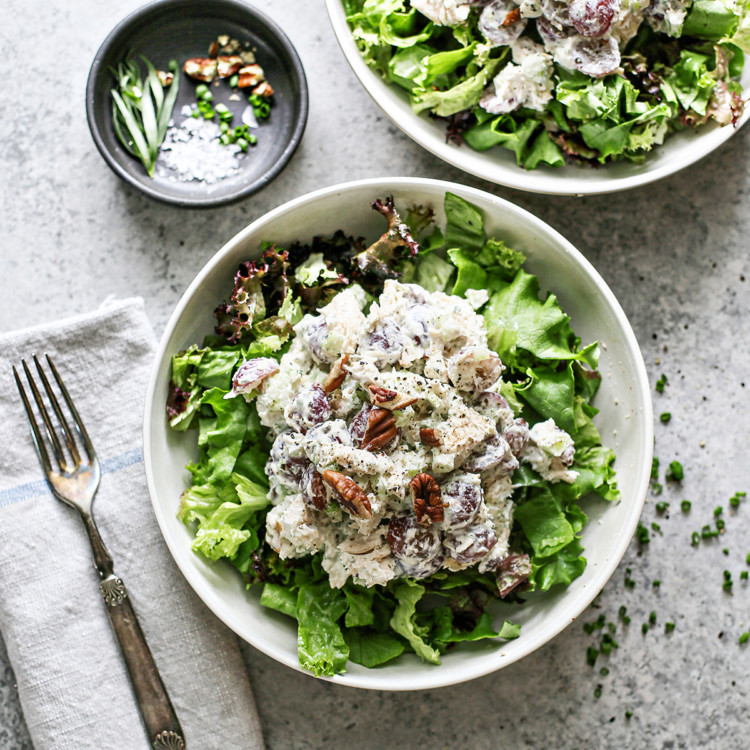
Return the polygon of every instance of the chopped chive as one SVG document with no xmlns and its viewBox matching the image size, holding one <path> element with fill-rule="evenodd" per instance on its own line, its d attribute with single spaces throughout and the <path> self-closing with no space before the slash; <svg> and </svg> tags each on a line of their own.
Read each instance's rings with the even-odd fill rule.
<svg viewBox="0 0 750 750">
<path fill-rule="evenodd" d="M 723 507 L 721 506 L 717 506 L 714 510 L 713 512 L 714 516 L 720 516 L 723 512 Z"/>
<path fill-rule="evenodd" d="M 602 691 L 602 687 L 598 684 L 594 691 L 594 696 L 597 700 L 601 697 Z"/>
<path fill-rule="evenodd" d="M 691 542 L 693 546 L 698 546 L 700 542 L 700 536 L 698 532 L 693 532 L 691 535 Z"/>
<path fill-rule="evenodd" d="M 722 552 L 725 556 L 728 556 L 729 554 L 729 550 L 728 548 L 724 548 L 723 547 Z"/>
<path fill-rule="evenodd" d="M 657 620 L 657 616 L 655 611 L 651 611 L 649 615 L 649 623 L 651 624 L 655 624 Z"/>
<path fill-rule="evenodd" d="M 661 413 L 659 418 L 662 423 L 667 423 L 671 420 L 671 416 L 672 416 L 670 412 L 664 412 L 662 413 Z"/>
<path fill-rule="evenodd" d="M 641 627 L 642 632 L 644 635 L 648 632 L 649 626 L 647 623 L 643 623 Z"/>
<path fill-rule="evenodd" d="M 669 502 L 663 501 L 661 501 L 656 504 L 656 508 L 657 512 L 662 513 L 664 513 L 669 510 Z"/>
<path fill-rule="evenodd" d="M 655 522 L 651 522 L 651 529 L 661 535 L 663 535 L 661 528 L 659 524 Z"/>
<path fill-rule="evenodd" d="M 660 587 L 661 583 L 661 581 L 659 580 L 654 580 L 652 581 L 652 585 L 655 589 L 656 588 Z"/>
<path fill-rule="evenodd" d="M 606 667 L 602 667 L 599 672 L 600 675 L 603 676 L 607 676 L 610 672 L 610 670 Z"/>
<path fill-rule="evenodd" d="M 747 642 L 750 638 L 750 632 L 745 632 L 740 635 L 738 639 L 740 644 L 743 644 Z"/>
<path fill-rule="evenodd" d="M 691 501 L 685 499 L 681 501 L 681 510 L 686 513 L 690 511 L 691 507 Z"/>
<path fill-rule="evenodd" d="M 667 480 L 682 481 L 684 478 L 684 470 L 680 462 L 676 461 L 670 462 L 668 472 L 667 470 L 666 476 Z"/>
<path fill-rule="evenodd" d="M 725 527 L 725 522 L 722 518 L 717 518 L 715 522 L 716 528 L 719 531 L 723 531 Z"/>
<path fill-rule="evenodd" d="M 674 631 L 675 627 L 674 623 L 669 621 L 665 623 L 665 633 L 669 633 Z"/>
<path fill-rule="evenodd" d="M 748 571 L 746 570 L 744 570 L 740 572 L 739 576 L 741 580 L 748 580 Z"/>
<path fill-rule="evenodd" d="M 658 471 L 660 462 L 658 457 L 652 457 L 651 479 L 658 479 Z"/>
<path fill-rule="evenodd" d="M 587 648 L 586 655 L 587 664 L 592 667 L 595 665 L 599 652 L 595 647 L 591 646 Z"/>
<path fill-rule="evenodd" d="M 625 714 L 625 718 L 629 720 L 633 715 L 633 712 L 630 710 L 626 710 L 624 716 Z"/>
<path fill-rule="evenodd" d="M 658 496 L 662 494 L 663 490 L 663 484 L 656 482 L 651 482 L 651 490 L 652 494 Z"/>
<path fill-rule="evenodd" d="M 640 544 L 648 544 L 650 541 L 649 533 L 646 526 L 639 522 L 636 531 L 636 538 Z"/>
<path fill-rule="evenodd" d="M 657 381 L 655 385 L 655 390 L 660 393 L 663 393 L 666 385 L 668 381 L 666 375 L 662 373 L 660 377 Z"/>
</svg>

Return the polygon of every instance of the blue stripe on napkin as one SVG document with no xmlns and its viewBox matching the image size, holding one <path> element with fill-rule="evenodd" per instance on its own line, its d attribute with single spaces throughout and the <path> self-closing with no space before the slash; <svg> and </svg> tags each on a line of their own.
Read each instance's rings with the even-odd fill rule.
<svg viewBox="0 0 750 750">
<path fill-rule="evenodd" d="M 45 480 L 38 480 L 6 489 L 0 489 L 0 507 L 36 497 L 49 492 L 49 488 Z M 104 459 L 101 463 L 101 474 L 109 474 L 143 462 L 142 448 L 138 448 L 127 451 L 112 458 Z"/>
</svg>

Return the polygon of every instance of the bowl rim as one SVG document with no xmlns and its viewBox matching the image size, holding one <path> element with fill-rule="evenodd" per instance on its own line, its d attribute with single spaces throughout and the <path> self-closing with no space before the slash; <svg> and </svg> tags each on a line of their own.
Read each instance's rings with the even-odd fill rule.
<svg viewBox="0 0 750 750">
<path fill-rule="evenodd" d="M 286 166 L 294 154 L 303 136 L 309 113 L 309 93 L 305 72 L 298 52 L 279 24 L 256 7 L 237 0 L 209 0 L 194 7 L 199 9 L 210 6 L 235 10 L 265 26 L 288 55 L 291 65 L 287 72 L 298 81 L 299 92 L 293 97 L 298 101 L 299 113 L 289 139 L 283 151 L 271 168 L 249 183 L 239 187 L 233 192 L 219 196 L 182 197 L 164 192 L 155 186 L 137 181 L 118 161 L 107 147 L 96 121 L 95 98 L 96 83 L 102 73 L 103 60 L 110 48 L 128 34 L 131 27 L 138 25 L 155 12 L 168 12 L 171 6 L 186 6 L 186 0 L 154 0 L 128 14 L 111 30 L 99 47 L 90 66 L 86 87 L 85 102 L 88 127 L 99 153 L 114 173 L 132 187 L 153 199 L 166 204 L 190 208 L 214 208 L 234 203 L 257 192 L 270 183 Z"/>
<path fill-rule="evenodd" d="M 742 116 L 736 125 L 717 126 L 707 125 L 707 130 L 695 134 L 686 155 L 650 169 L 627 176 L 598 179 L 584 179 L 571 174 L 575 167 L 567 164 L 559 169 L 541 167 L 528 171 L 514 164 L 498 165 L 488 158 L 482 159 L 482 153 L 466 148 L 462 150 L 448 144 L 443 136 L 438 137 L 423 114 L 417 115 L 395 90 L 366 65 L 360 54 L 347 23 L 342 0 L 325 0 L 326 10 L 338 44 L 360 84 L 387 117 L 403 132 L 427 151 L 451 165 L 471 175 L 502 186 L 539 194 L 578 196 L 607 194 L 634 189 L 667 177 L 700 161 L 732 137 L 750 118 L 750 107 L 746 107 Z M 743 76 L 750 77 L 750 65 L 746 65 Z M 607 169 L 606 165 L 600 169 L 599 174 Z M 564 178 L 557 177 L 567 170 Z"/>
<path fill-rule="evenodd" d="M 630 543 L 640 518 L 648 487 L 653 447 L 653 410 L 646 368 L 636 337 L 622 308 L 611 290 L 592 265 L 569 241 L 544 221 L 509 201 L 482 190 L 448 181 L 415 177 L 376 177 L 356 180 L 319 189 L 286 202 L 253 221 L 228 241 L 209 259 L 184 292 L 166 325 L 155 354 L 146 391 L 143 421 L 143 456 L 149 494 L 162 535 L 176 563 L 192 588 L 212 612 L 240 637 L 265 654 L 307 676 L 313 677 L 300 667 L 297 655 L 254 637 L 251 629 L 233 612 L 227 611 L 215 587 L 195 568 L 182 561 L 183 551 L 169 532 L 165 512 L 158 503 L 151 437 L 151 424 L 155 418 L 163 419 L 163 409 L 155 401 L 161 363 L 172 354 L 167 348 L 177 324 L 189 302 L 216 266 L 250 235 L 267 223 L 302 206 L 334 194 L 364 188 L 373 194 L 377 192 L 432 187 L 444 192 L 455 192 L 468 200 L 474 198 L 487 200 L 510 212 L 558 244 L 561 250 L 570 255 L 593 280 L 614 315 L 635 365 L 633 385 L 643 412 L 644 433 L 641 437 L 647 454 L 634 483 L 634 501 L 623 526 L 623 531 L 604 564 L 598 565 L 589 582 L 572 604 L 567 605 L 562 616 L 538 629 L 535 637 L 529 637 L 524 649 L 509 657 L 499 648 L 480 663 L 451 678 L 443 677 L 439 667 L 406 680 L 401 675 L 395 684 L 376 670 L 371 670 L 364 676 L 345 674 L 319 678 L 341 685 L 368 689 L 406 691 L 437 688 L 465 682 L 494 672 L 532 653 L 561 632 L 588 607 L 614 573 Z"/>
</svg>

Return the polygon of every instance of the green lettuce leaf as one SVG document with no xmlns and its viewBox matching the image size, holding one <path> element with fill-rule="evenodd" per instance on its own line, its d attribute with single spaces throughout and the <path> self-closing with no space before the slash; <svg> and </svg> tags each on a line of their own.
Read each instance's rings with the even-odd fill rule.
<svg viewBox="0 0 750 750">
<path fill-rule="evenodd" d="M 247 430 L 249 408 L 243 398 L 224 399 L 226 392 L 215 387 L 204 392 L 200 403 L 213 409 L 214 417 L 200 418 L 199 423 L 200 428 L 199 443 L 205 450 L 207 457 L 203 467 L 203 482 L 216 483 L 229 478 L 233 471 Z"/>
<path fill-rule="evenodd" d="M 347 603 L 348 607 L 345 618 L 345 624 L 348 628 L 372 625 L 374 622 L 373 603 L 375 590 L 371 588 L 365 588 L 351 584 L 346 586 L 343 590 Z"/>
<path fill-rule="evenodd" d="M 291 589 L 281 585 L 269 582 L 265 582 L 260 599 L 260 605 L 280 612 L 296 619 L 297 615 L 297 593 Z"/>
<path fill-rule="evenodd" d="M 390 621 L 390 625 L 393 630 L 407 640 L 416 654 L 422 659 L 436 664 L 440 664 L 439 652 L 427 643 L 425 639 L 429 630 L 416 624 L 416 603 L 421 600 L 425 592 L 425 587 L 409 579 L 404 579 L 392 588 L 392 592 L 398 603 Z"/>
<path fill-rule="evenodd" d="M 405 649 L 403 641 L 385 632 L 377 632 L 367 628 L 346 628 L 344 632 L 344 637 L 349 648 L 349 660 L 369 668 L 375 667 L 387 662 L 401 655 Z"/>
<path fill-rule="evenodd" d="M 300 586 L 296 606 L 296 614 L 298 621 L 298 652 L 301 667 L 309 670 L 316 676 L 332 676 L 345 670 L 346 663 L 349 657 L 349 648 L 339 625 L 338 621 L 347 609 L 347 599 L 340 590 L 330 588 L 330 583 L 326 580 L 319 583 L 308 583 Z"/>
<path fill-rule="evenodd" d="M 714 41 L 733 36 L 737 30 L 740 19 L 738 12 L 738 4 L 733 0 L 694 0 L 685 19 L 682 30 L 683 35 Z"/>
<path fill-rule="evenodd" d="M 548 360 L 577 359 L 580 355 L 572 351 L 577 340 L 569 322 L 569 317 L 562 311 L 554 294 L 549 294 L 543 302 L 539 298 L 539 281 L 536 277 L 524 271 L 520 270 L 511 284 L 493 294 L 483 314 L 487 325 L 489 342 L 491 347 L 498 336 L 498 329 L 510 328 L 517 331 L 516 346 L 527 351 L 539 359 Z"/>
<path fill-rule="evenodd" d="M 435 253 L 430 253 L 419 260 L 416 270 L 414 282 L 431 292 L 440 291 L 446 291 L 451 278 L 455 272 L 455 267 Z"/>
<path fill-rule="evenodd" d="M 535 555 L 541 558 L 549 557 L 567 546 L 575 537 L 574 530 L 553 494 L 545 487 L 535 491 L 533 496 L 516 507 L 514 516 L 532 547 Z"/>
</svg>

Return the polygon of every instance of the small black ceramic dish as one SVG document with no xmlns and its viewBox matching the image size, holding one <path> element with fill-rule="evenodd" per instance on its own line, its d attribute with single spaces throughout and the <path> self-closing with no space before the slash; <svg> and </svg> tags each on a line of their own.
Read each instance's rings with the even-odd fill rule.
<svg viewBox="0 0 750 750">
<path fill-rule="evenodd" d="M 97 147 L 107 163 L 120 178 L 154 199 L 185 207 L 215 207 L 236 201 L 260 190 L 278 175 L 293 155 L 303 135 L 308 113 L 308 91 L 304 71 L 296 50 L 277 24 L 251 6 L 232 0 L 159 0 L 136 11 L 122 21 L 108 36 L 96 54 L 88 78 L 86 100 L 88 124 Z M 130 56 L 144 55 L 158 68 L 167 70 L 170 60 L 177 60 L 180 71 L 180 86 L 172 117 L 175 125 L 184 120 L 183 108 L 196 105 L 196 82 L 182 72 L 183 63 L 190 58 L 207 58 L 209 45 L 223 34 L 235 39 L 253 51 L 274 91 L 270 117 L 259 122 L 253 133 L 257 135 L 257 143 L 238 159 L 230 174 L 214 181 L 191 179 L 172 170 L 157 167 L 154 177 L 150 178 L 140 161 L 127 152 L 114 133 L 111 90 L 116 84 L 111 70 Z M 248 104 L 247 90 L 238 96 L 224 80 L 210 87 L 215 103 L 223 102 L 235 115 L 232 126 L 241 124 L 241 114 Z"/>
</svg>

